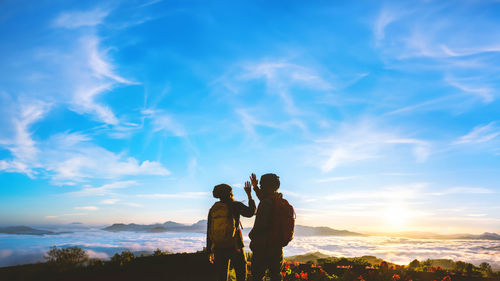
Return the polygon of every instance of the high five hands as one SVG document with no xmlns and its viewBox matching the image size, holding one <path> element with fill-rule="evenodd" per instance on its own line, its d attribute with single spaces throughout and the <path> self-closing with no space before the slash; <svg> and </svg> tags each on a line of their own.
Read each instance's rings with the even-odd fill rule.
<svg viewBox="0 0 500 281">
<path fill-rule="evenodd" d="M 261 190 L 258 186 L 258 181 L 256 176 L 253 172 L 250 177 L 250 180 L 254 190 L 256 194 L 259 199 L 261 198 Z"/>
<path fill-rule="evenodd" d="M 251 185 L 249 181 L 246 181 L 244 185 L 244 189 L 249 199 L 251 199 Z"/>
</svg>

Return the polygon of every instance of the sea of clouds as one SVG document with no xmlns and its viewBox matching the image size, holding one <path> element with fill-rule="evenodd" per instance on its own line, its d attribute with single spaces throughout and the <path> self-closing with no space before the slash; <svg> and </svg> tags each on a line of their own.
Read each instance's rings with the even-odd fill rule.
<svg viewBox="0 0 500 281">
<path fill-rule="evenodd" d="M 414 259 L 424 260 L 428 258 L 460 260 L 478 265 L 482 262 L 489 262 L 495 269 L 500 269 L 500 240 L 452 240 L 418 239 L 373 236 L 369 237 L 360 237 L 314 236 L 312 237 L 296 237 L 284 250 L 285 256 L 289 256 L 318 251 L 331 256 L 357 257 L 367 255 L 375 256 L 399 264 L 407 264 Z M 200 250 L 204 247 L 206 239 L 204 234 L 198 233 L 157 233 L 109 232 L 96 229 L 63 234 L 38 236 L 32 235 L 18 235 L 0 234 L 0 267 L 44 261 L 43 257 L 50 247 L 79 246 L 86 250 L 91 257 L 107 259 L 116 253 L 127 249 L 136 252 L 151 252 L 158 248 L 172 252 L 194 252 Z M 245 245 L 249 245 L 249 239 L 245 235 Z"/>
</svg>

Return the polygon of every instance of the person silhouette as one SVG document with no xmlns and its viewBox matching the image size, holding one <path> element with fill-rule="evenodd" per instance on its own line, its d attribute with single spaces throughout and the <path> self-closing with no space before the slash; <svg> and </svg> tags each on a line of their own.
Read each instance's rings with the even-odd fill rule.
<svg viewBox="0 0 500 281">
<path fill-rule="evenodd" d="M 226 184 L 220 184 L 214 187 L 213 192 L 213 197 L 221 199 L 213 205 L 209 212 L 207 226 L 207 244 L 206 248 L 209 254 L 210 261 L 214 263 L 219 281 L 225 281 L 228 279 L 229 265 L 232 264 L 236 273 L 236 281 L 242 281 L 246 280 L 247 270 L 247 265 L 242 234 L 240 226 L 240 215 L 247 217 L 251 217 L 255 214 L 256 208 L 255 201 L 252 199 L 250 182 L 246 181 L 244 187 L 248 200 L 248 207 L 241 202 L 234 200 L 231 186 Z"/>
<path fill-rule="evenodd" d="M 277 192 L 280 186 L 280 180 L 277 175 L 271 173 L 262 175 L 260 181 L 260 189 L 258 186 L 258 181 L 255 174 L 252 173 L 250 177 L 252 185 L 256 194 L 260 201 L 256 214 L 254 225 L 249 235 L 251 240 L 250 245 L 253 254 L 251 268 L 253 281 L 261 281 L 265 274 L 266 269 L 269 269 L 270 279 L 272 281 L 282 280 L 281 270 L 283 265 L 283 247 L 287 245 L 293 237 L 293 233 L 295 214 L 292 207 L 282 198 L 282 194 Z M 276 235 L 284 234 L 283 237 L 279 237 L 275 239 Z M 280 231 L 282 226 L 285 226 L 284 231 Z M 284 201 L 286 205 L 279 205 Z M 279 214 L 284 214 L 283 218 Z M 274 221 L 278 219 L 282 221 Z"/>
</svg>

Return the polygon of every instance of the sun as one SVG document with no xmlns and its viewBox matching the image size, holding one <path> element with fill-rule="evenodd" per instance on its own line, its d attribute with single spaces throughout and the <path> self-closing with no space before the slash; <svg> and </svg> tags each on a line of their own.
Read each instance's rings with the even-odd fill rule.
<svg viewBox="0 0 500 281">
<path fill-rule="evenodd" d="M 387 226 L 393 230 L 402 230 L 406 229 L 412 216 L 410 211 L 403 205 L 399 203 L 391 203 L 385 210 L 385 217 Z"/>
</svg>

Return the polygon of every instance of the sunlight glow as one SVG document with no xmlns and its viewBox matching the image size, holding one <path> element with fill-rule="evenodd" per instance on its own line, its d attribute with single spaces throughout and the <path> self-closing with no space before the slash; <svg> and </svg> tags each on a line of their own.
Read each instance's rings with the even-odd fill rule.
<svg viewBox="0 0 500 281">
<path fill-rule="evenodd" d="M 409 221 L 412 216 L 410 211 L 406 207 L 399 203 L 390 204 L 384 213 L 385 213 L 384 217 L 385 217 L 387 222 L 387 226 L 393 230 L 404 230 L 408 228 Z"/>
</svg>

